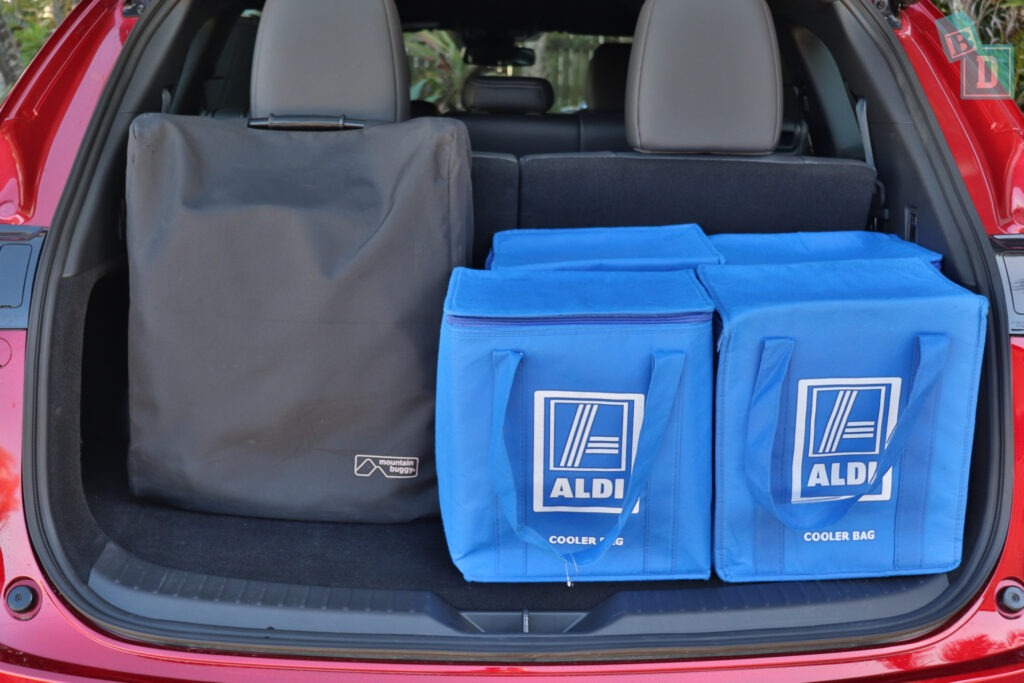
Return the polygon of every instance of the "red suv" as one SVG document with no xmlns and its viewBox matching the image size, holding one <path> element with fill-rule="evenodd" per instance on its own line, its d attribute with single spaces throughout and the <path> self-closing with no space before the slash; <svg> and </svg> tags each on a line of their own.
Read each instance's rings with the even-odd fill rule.
<svg viewBox="0 0 1024 683">
<path fill-rule="evenodd" d="M 438 0 L 396 0 L 414 75 L 410 116 L 455 118 L 466 124 L 473 151 L 474 265 L 483 266 L 494 231 L 512 228 L 698 222 L 711 233 L 741 219 L 750 233 L 833 228 L 888 232 L 943 254 L 943 273 L 991 302 L 976 421 L 962 561 L 955 571 L 926 576 L 730 585 L 719 580 L 586 584 L 477 584 L 464 581 L 449 559 L 440 520 L 430 517 L 398 525 L 284 520 L 189 511 L 132 495 L 125 463 L 130 442 L 125 168 L 130 124 L 141 113 L 246 121 L 259 68 L 252 60 L 263 0 L 82 0 L 35 59 L 0 109 L 0 581 L 7 614 L 0 615 L 0 675 L 15 680 L 100 679 L 123 680 L 290 680 L 318 675 L 581 676 L 685 674 L 717 679 L 1016 680 L 1024 676 L 1024 496 L 1024 450 L 1014 443 L 1014 422 L 1024 426 L 1024 217 L 1024 116 L 991 76 L 993 67 L 931 3 L 852 0 L 769 0 L 765 6 L 782 66 L 780 143 L 753 175 L 734 174 L 723 160 L 742 150 L 708 144 L 709 172 L 681 181 L 633 151 L 624 116 L 630 52 L 642 0 L 530 0 L 512 4 Z M 682 63 L 670 42 L 657 62 L 666 101 L 697 103 L 719 88 L 757 98 L 767 84 L 732 76 L 759 58 L 739 26 L 706 21 L 720 3 L 705 3 L 684 34 L 735 47 L 733 65 Z M 573 95 L 557 74 L 507 75 L 532 60 L 544 43 L 582 45 L 593 55 L 586 89 Z M 422 53 L 439 36 L 462 48 L 466 62 L 495 69 L 491 75 Z M 610 160 L 611 173 L 559 173 L 559 162 L 581 158 Z M 331 27 L 309 26 L 286 37 L 295 43 L 331 40 Z M 382 76 L 375 60 L 351 54 L 370 84 Z M 692 138 L 722 121 L 678 120 Z M 461 87 L 461 99 L 442 89 L 423 94 L 445 79 Z M 736 126 L 725 134 L 740 147 L 748 130 Z"/>
</svg>

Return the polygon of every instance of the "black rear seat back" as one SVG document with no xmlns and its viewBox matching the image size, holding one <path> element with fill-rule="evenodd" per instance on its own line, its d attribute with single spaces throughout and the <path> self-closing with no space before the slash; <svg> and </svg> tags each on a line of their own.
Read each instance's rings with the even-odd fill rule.
<svg viewBox="0 0 1024 683">
<path fill-rule="evenodd" d="M 474 214 L 474 231 L 472 265 L 477 268 L 483 268 L 491 248 L 494 234 L 498 231 L 514 228 L 517 224 L 519 203 L 519 161 L 514 155 L 488 152 L 473 152 L 471 173 Z"/>
<path fill-rule="evenodd" d="M 875 172 L 864 163 L 837 159 L 778 155 L 757 158 L 599 153 L 580 153 L 569 155 L 532 155 L 520 159 L 520 228 L 652 225 L 695 222 L 711 233 L 734 232 L 738 233 L 865 228 Z"/>
<path fill-rule="evenodd" d="M 630 150 L 625 131 L 624 112 L 581 110 L 577 115 L 579 130 L 579 152 L 598 152 L 605 151 L 614 152 Z"/>
<path fill-rule="evenodd" d="M 626 139 L 624 114 L 626 85 L 631 46 L 627 43 L 605 43 L 596 48 L 589 64 L 585 88 L 587 108 L 578 112 L 580 143 L 579 152 L 601 151 L 627 151 L 631 149 Z"/>
<path fill-rule="evenodd" d="M 630 65 L 626 102 L 627 135 L 635 153 L 547 155 L 522 158 L 520 172 L 520 228 L 530 228 L 699 222 L 709 232 L 756 232 L 772 230 L 864 229 L 877 176 L 873 168 L 861 161 L 772 154 L 779 141 L 782 119 L 782 89 L 780 59 L 771 17 L 764 0 L 647 0 L 639 17 Z"/>
<path fill-rule="evenodd" d="M 475 72 L 465 80 L 462 92 L 463 105 L 468 112 L 452 115 L 467 124 L 473 149 L 472 174 L 474 217 L 474 242 L 472 266 L 483 267 L 495 232 L 514 227 L 518 219 L 519 175 L 518 155 L 540 152 L 548 150 L 571 151 L 578 149 L 578 134 L 572 117 L 545 114 L 554 103 L 552 84 L 541 78 L 488 76 Z"/>
<path fill-rule="evenodd" d="M 781 25 L 777 27 L 781 47 L 791 66 L 793 82 L 808 103 L 806 123 L 817 154 L 857 159 L 865 159 L 860 131 L 853 103 L 834 57 L 823 42 L 809 30 L 803 27 Z"/>
<path fill-rule="evenodd" d="M 629 50 L 629 44 L 604 44 L 596 51 L 588 73 L 588 94 L 598 106 L 575 114 L 547 113 L 555 100 L 550 82 L 542 78 L 489 76 L 473 73 L 465 82 L 462 92 L 463 105 L 467 112 L 452 115 L 467 124 L 474 150 L 522 156 L 532 154 L 602 151 L 624 151 L 630 149 L 626 140 L 624 116 L 625 79 Z"/>
<path fill-rule="evenodd" d="M 807 154 L 809 150 L 809 135 L 808 126 L 803 117 L 802 97 L 799 88 L 789 83 L 784 83 L 783 90 L 783 115 L 781 136 L 776 152 L 780 154 Z"/>
<path fill-rule="evenodd" d="M 482 151 L 520 156 L 553 152 L 579 152 L 579 127 L 575 116 L 570 114 L 553 114 L 540 116 L 511 114 L 460 113 L 452 116 L 464 123 L 468 129 L 474 151 Z"/>
<path fill-rule="evenodd" d="M 579 129 L 574 115 L 547 114 L 555 99 L 551 84 L 545 78 L 489 76 L 474 72 L 465 81 L 462 92 L 462 103 L 467 112 L 452 115 L 467 125 L 474 150 L 518 155 L 551 152 L 570 152 L 579 150 Z"/>
<path fill-rule="evenodd" d="M 211 77 L 203 82 L 203 100 L 202 113 L 218 118 L 233 118 L 247 116 L 249 107 L 251 70 L 259 20 L 256 16 L 243 15 L 236 20 L 218 57 Z"/>
<path fill-rule="evenodd" d="M 589 63 L 585 89 L 585 94 L 588 111 L 607 112 L 625 112 L 625 97 L 631 49 L 630 43 L 603 43 L 595 49 Z"/>
</svg>

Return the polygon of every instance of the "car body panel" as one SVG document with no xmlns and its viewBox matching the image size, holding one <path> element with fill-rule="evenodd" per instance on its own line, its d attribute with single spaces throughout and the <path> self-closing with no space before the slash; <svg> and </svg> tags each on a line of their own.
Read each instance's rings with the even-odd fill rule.
<svg viewBox="0 0 1024 683">
<path fill-rule="evenodd" d="M 684 674 L 724 681 L 798 681 L 886 677 L 989 681 L 1019 679 L 1024 671 L 1024 618 L 1007 618 L 997 608 L 996 595 L 1002 586 L 1024 580 L 1024 500 L 1013 502 L 1013 519 L 1000 563 L 984 592 L 951 621 L 929 635 L 883 647 L 713 660 L 661 661 L 548 665 L 494 666 L 454 662 L 439 663 L 352 661 L 292 658 L 163 648 L 115 637 L 86 621 L 51 588 L 37 563 L 28 537 L 20 492 L 25 350 L 25 330 L 6 330 L 0 336 L 12 351 L 0 371 L 0 582 L 5 590 L 15 580 L 30 579 L 41 588 L 39 613 L 24 621 L 0 612 L 0 677 L 15 680 L 161 680 L 288 681 L 326 676 L 386 680 L 410 675 L 470 678 L 521 675 L 602 679 L 610 675 L 625 679 Z M 83 0 L 42 51 L 0 109 L 0 223 L 49 226 L 78 148 L 105 81 L 135 19 L 122 17 L 122 3 L 112 0 Z M 896 34 L 910 58 L 987 230 L 992 234 L 1024 232 L 1024 118 L 1012 103 L 1001 101 L 967 101 L 960 99 L 958 66 L 945 61 L 934 25 L 939 10 L 923 1 L 908 8 Z M 1011 339 L 1016 432 L 1024 434 L 1024 338 Z M 1024 445 L 1018 435 L 1014 450 L 1014 487 L 1024 492 Z"/>
<path fill-rule="evenodd" d="M 902 26 L 896 33 L 918 77 L 923 90 L 940 125 L 979 215 L 989 234 L 1024 234 L 1024 115 L 1011 99 L 964 99 L 961 95 L 961 66 L 946 59 L 935 22 L 944 15 L 929 2 L 917 2 L 902 13 Z"/>
<path fill-rule="evenodd" d="M 122 16 L 122 4 L 117 0 L 85 0 L 73 10 L 22 75 L 0 107 L 0 223 L 49 227 L 86 129 L 110 72 L 136 19 Z"/>
</svg>

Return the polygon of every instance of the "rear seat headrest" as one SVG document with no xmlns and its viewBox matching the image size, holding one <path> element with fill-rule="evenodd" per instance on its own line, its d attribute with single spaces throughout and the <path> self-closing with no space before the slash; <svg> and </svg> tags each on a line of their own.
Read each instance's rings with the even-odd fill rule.
<svg viewBox="0 0 1024 683">
<path fill-rule="evenodd" d="M 646 0 L 639 16 L 629 68 L 626 101 L 627 136 L 631 146 L 639 151 L 669 153 L 701 153 L 764 154 L 773 152 L 780 136 L 782 112 L 782 88 L 780 58 L 772 18 L 764 0 Z"/>
<path fill-rule="evenodd" d="M 251 117 L 258 118 L 274 116 L 344 116 L 349 119 L 374 122 L 395 122 L 407 119 L 409 111 L 408 68 L 404 52 L 399 16 L 392 0 L 304 0 L 300 4 L 283 0 L 267 0 L 262 13 L 255 46 L 251 86 Z"/>
<path fill-rule="evenodd" d="M 543 78 L 522 77 L 488 76 L 473 73 L 465 81 L 462 91 L 462 102 L 465 109 L 472 112 L 501 113 L 543 113 L 550 109 L 554 101 L 554 94 L 551 84 Z"/>
<path fill-rule="evenodd" d="M 587 74 L 585 94 L 588 109 L 595 111 L 624 111 L 627 75 L 630 59 L 631 45 L 627 43 L 603 43 L 596 48 L 590 61 Z"/>
</svg>

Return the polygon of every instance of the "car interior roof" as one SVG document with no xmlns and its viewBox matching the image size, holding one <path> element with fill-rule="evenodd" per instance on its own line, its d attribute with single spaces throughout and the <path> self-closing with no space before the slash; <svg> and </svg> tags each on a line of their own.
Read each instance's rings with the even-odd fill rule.
<svg viewBox="0 0 1024 683">
<path fill-rule="evenodd" d="M 515 3 L 497 3 L 474 0 L 395 0 L 405 30 L 434 29 L 466 30 L 499 33 L 522 39 L 540 32 L 559 31 L 577 34 L 616 36 L 632 36 L 643 0 L 521 0 Z M 797 6 L 808 11 L 830 3 L 834 0 L 767 0 L 770 5 Z"/>
<path fill-rule="evenodd" d="M 521 38 L 543 31 L 562 31 L 579 34 L 606 35 L 632 35 L 643 0 L 562 0 L 554 3 L 547 0 L 526 0 L 512 4 L 502 3 L 486 3 L 475 0 L 398 0 L 396 4 L 406 30 L 430 28 L 461 30 L 467 29 L 505 33 Z"/>
</svg>

